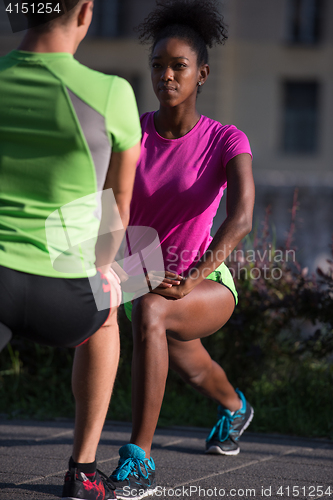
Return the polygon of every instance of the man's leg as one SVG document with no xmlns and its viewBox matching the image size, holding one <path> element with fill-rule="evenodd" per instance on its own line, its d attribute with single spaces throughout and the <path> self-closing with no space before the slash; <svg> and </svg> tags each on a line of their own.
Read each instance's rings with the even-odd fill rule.
<svg viewBox="0 0 333 500">
<path fill-rule="evenodd" d="M 72 458 L 78 463 L 90 463 L 95 461 L 97 448 L 109 405 L 118 366 L 120 345 L 119 338 L 119 329 L 117 321 L 117 308 L 114 308 L 107 323 L 102 327 L 84 344 L 76 349 L 73 368 L 72 381 L 72 388 L 76 403 L 76 409 L 74 442 Z"/>
</svg>

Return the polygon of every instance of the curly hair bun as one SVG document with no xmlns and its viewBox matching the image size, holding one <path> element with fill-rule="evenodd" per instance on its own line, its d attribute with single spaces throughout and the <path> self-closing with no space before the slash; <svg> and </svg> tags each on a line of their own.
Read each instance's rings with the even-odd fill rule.
<svg viewBox="0 0 333 500">
<path fill-rule="evenodd" d="M 216 44 L 222 44 L 227 38 L 227 31 L 222 16 L 219 11 L 217 0 L 158 0 L 156 3 L 157 6 L 137 29 L 141 43 L 151 43 L 156 44 L 168 30 L 172 26 L 184 27 L 187 32 L 192 31 L 204 41 L 205 45 L 211 48 Z"/>
</svg>

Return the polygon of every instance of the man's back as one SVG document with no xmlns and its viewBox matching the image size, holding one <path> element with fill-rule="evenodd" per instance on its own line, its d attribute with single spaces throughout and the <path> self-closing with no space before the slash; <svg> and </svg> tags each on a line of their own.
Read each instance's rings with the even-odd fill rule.
<svg viewBox="0 0 333 500">
<path fill-rule="evenodd" d="M 51 214 L 72 202 L 89 195 L 102 191 L 109 166 L 111 151 L 117 152 L 128 150 L 140 140 L 140 130 L 133 91 L 125 80 L 93 71 L 80 64 L 68 53 L 41 53 L 14 51 L 0 59 L 0 84 L 3 98 L 0 102 L 0 265 L 16 270 L 45 276 L 75 278 L 88 275 L 83 270 L 73 268 L 73 272 L 62 273 L 52 267 L 45 230 L 45 221 Z M 100 200 L 90 196 L 87 203 L 76 213 L 71 210 L 71 216 L 66 218 L 65 209 L 60 215 L 70 241 L 63 242 L 57 241 L 59 253 L 68 250 L 68 245 L 96 239 L 100 220 Z M 85 256 L 85 262 L 92 270 L 95 256 L 93 243 Z"/>
</svg>

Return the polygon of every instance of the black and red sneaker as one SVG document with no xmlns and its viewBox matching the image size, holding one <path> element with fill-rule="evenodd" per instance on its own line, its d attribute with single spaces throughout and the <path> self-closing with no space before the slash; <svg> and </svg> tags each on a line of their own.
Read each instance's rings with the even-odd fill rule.
<svg viewBox="0 0 333 500">
<path fill-rule="evenodd" d="M 113 483 L 105 474 L 98 470 L 93 474 L 84 474 L 75 468 L 71 468 L 66 474 L 63 488 L 62 499 L 65 500 L 103 500 L 116 499 L 115 488 Z"/>
</svg>

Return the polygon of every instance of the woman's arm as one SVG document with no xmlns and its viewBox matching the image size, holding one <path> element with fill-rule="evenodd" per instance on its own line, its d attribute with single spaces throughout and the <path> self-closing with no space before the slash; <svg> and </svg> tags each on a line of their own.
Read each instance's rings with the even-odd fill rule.
<svg viewBox="0 0 333 500">
<path fill-rule="evenodd" d="M 241 154 L 236 156 L 228 162 L 226 167 L 227 177 L 227 216 L 214 237 L 209 247 L 200 260 L 193 266 L 186 281 L 167 290 L 156 289 L 155 292 L 168 297 L 176 299 L 182 298 L 189 293 L 223 262 L 227 258 L 242 239 L 251 231 L 255 196 L 255 190 L 252 169 L 252 160 L 250 154 Z"/>
</svg>

